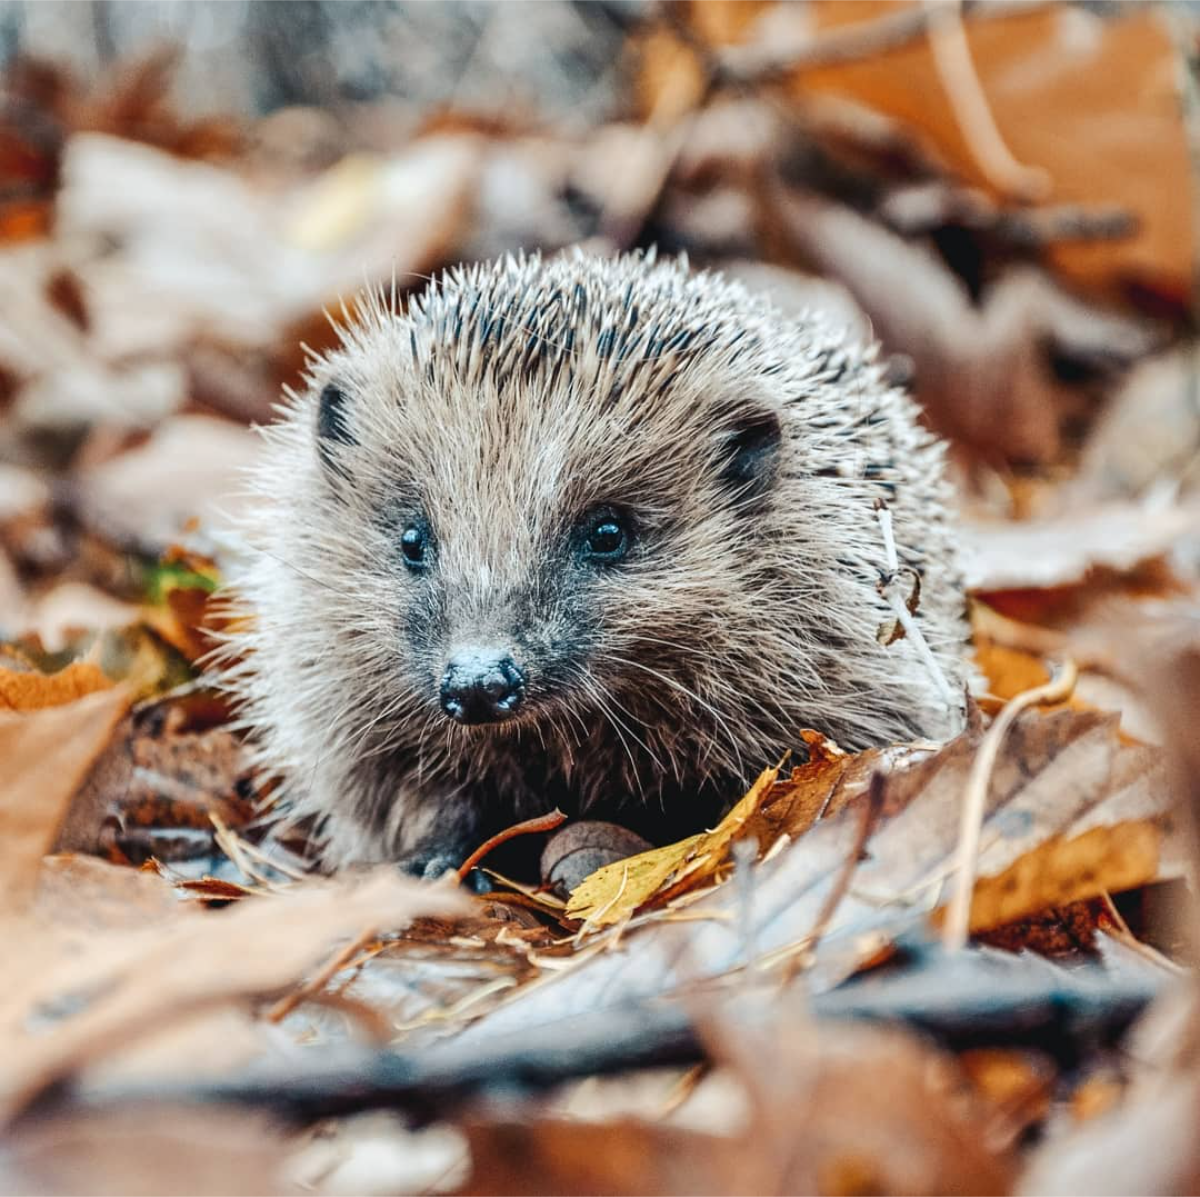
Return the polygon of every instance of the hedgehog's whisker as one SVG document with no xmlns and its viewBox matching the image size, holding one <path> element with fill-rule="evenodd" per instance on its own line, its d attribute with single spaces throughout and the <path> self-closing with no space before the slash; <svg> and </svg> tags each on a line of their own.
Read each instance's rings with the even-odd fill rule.
<svg viewBox="0 0 1200 1197">
<path fill-rule="evenodd" d="M 365 726 L 350 751 L 357 752 L 372 731 L 382 723 L 390 719 L 405 707 L 413 697 L 410 693 L 402 693 Z M 386 736 L 362 754 L 361 759 L 366 759 L 383 754 L 395 746 L 395 740 Z"/>
<path fill-rule="evenodd" d="M 667 675 L 640 662 L 614 656 L 609 657 L 618 664 L 638 669 L 656 678 L 699 705 L 703 709 L 719 724 L 736 756 L 738 773 L 742 773 L 744 769 L 740 747 L 736 738 L 725 719 L 716 708 L 690 688 Z"/>
<path fill-rule="evenodd" d="M 266 557 L 270 558 L 291 571 L 298 576 L 336 595 L 340 598 L 353 602 L 353 596 L 340 588 L 299 568 L 286 559 L 260 546 L 249 544 L 245 546 Z"/>
<path fill-rule="evenodd" d="M 640 746 L 660 772 L 664 771 L 664 766 L 650 747 L 622 720 L 611 710 L 609 703 L 615 705 L 636 722 L 640 722 L 647 731 L 653 730 L 621 704 L 607 687 L 584 666 L 576 671 L 577 678 L 617 733 L 624 745 L 636 778 L 639 772 L 636 761 L 621 733 L 622 728 Z"/>
<path fill-rule="evenodd" d="M 633 776 L 637 778 L 639 770 L 636 759 L 624 733 L 628 732 L 633 739 L 639 743 L 659 768 L 661 767 L 651 750 L 611 711 L 605 699 L 605 694 L 587 671 L 577 671 L 577 678 L 584 691 L 592 701 L 603 717 L 614 730 L 629 761 Z"/>
</svg>

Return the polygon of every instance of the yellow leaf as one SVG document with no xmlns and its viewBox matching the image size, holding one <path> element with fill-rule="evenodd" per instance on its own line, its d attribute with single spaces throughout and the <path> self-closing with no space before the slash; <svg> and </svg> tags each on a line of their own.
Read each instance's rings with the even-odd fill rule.
<svg viewBox="0 0 1200 1197">
<path fill-rule="evenodd" d="M 571 892 L 567 909 L 568 917 L 585 921 L 595 928 L 620 922 L 666 891 L 686 870 L 690 888 L 715 875 L 727 862 L 729 845 L 736 840 L 747 821 L 756 811 L 778 777 L 782 762 L 764 771 L 748 792 L 714 830 L 607 865 L 588 876 Z"/>
</svg>

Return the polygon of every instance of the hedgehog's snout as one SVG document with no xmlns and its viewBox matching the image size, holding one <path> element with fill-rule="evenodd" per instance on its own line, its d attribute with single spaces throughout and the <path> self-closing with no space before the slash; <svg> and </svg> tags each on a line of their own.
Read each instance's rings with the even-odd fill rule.
<svg viewBox="0 0 1200 1197">
<path fill-rule="evenodd" d="M 513 659 L 501 650 L 473 647 L 457 651 L 450 659 L 440 684 L 440 701 L 443 713 L 461 724 L 483 724 L 503 721 L 516 714 L 524 698 L 525 676 Z"/>
</svg>

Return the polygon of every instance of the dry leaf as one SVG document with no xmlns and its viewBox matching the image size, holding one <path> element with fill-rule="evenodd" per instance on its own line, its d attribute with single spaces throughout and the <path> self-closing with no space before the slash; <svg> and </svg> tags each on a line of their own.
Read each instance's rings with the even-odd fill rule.
<svg viewBox="0 0 1200 1197">
<path fill-rule="evenodd" d="M 570 894 L 566 915 L 598 928 L 623 921 L 656 897 L 662 895 L 686 875 L 690 889 L 715 877 L 727 863 L 729 845 L 743 836 L 744 824 L 757 809 L 777 778 L 780 766 L 765 769 L 751 788 L 715 830 L 605 866 L 591 875 Z"/>
<path fill-rule="evenodd" d="M 259 440 L 251 431 L 228 422 L 201 415 L 181 415 L 161 423 L 148 442 L 84 472 L 80 480 L 89 519 L 99 528 L 128 535 L 157 555 L 175 541 L 191 520 L 200 518 L 208 529 L 225 527 L 235 510 L 243 488 L 242 473 L 258 456 Z"/>
<path fill-rule="evenodd" d="M 1156 880 L 1159 876 L 1159 845 L 1163 832 L 1152 823 L 1137 821 L 1098 827 L 1072 838 L 1052 837 L 1018 859 L 1002 873 L 977 880 L 971 902 L 970 925 L 972 932 L 983 932 L 1050 907 L 1057 907 L 1106 893 L 1121 892 Z"/>
<path fill-rule="evenodd" d="M 755 1113 L 748 1145 L 756 1159 L 754 1192 L 814 1192 L 846 1195 L 866 1193 L 1006 1193 L 1009 1189 L 1013 1161 L 984 1141 L 979 1132 L 981 1113 L 951 1058 L 931 1050 L 915 1036 L 896 1030 L 833 1024 L 818 1027 L 793 1010 L 791 1016 L 754 1020 L 732 1014 L 713 1022 L 706 1037 L 714 1056 L 733 1068 L 749 1092 Z"/>
<path fill-rule="evenodd" d="M 1168 30 L 1156 12 L 1133 9 L 1116 18 L 1064 5 L 1048 5 L 997 17 L 965 20 L 971 56 L 1001 136 L 1018 162 L 1050 172 L 1054 201 L 1087 205 L 1112 204 L 1136 214 L 1139 235 L 1116 242 L 1061 244 L 1050 250 L 1053 261 L 1071 280 L 1116 291 L 1136 281 L 1186 306 L 1191 276 L 1193 233 L 1188 203 L 1190 173 L 1183 121 L 1179 121 L 1175 53 Z M 799 73 L 791 87 L 798 101 L 817 91 L 848 97 L 889 115 L 926 138 L 961 177 L 987 189 L 988 183 L 958 123 L 956 102 L 945 93 L 925 36 L 894 50 Z M 841 4 L 827 1 L 813 7 L 820 30 L 874 19 L 891 9 L 884 2 Z"/>
<path fill-rule="evenodd" d="M 151 856 L 165 862 L 212 853 L 213 816 L 235 830 L 248 823 L 255 813 L 253 773 L 242 741 L 221 726 L 192 733 L 156 726 L 156 720 L 140 715 L 121 726 L 77 793 L 56 840 L 56 850 L 99 853 L 120 862 L 139 864 Z"/>
<path fill-rule="evenodd" d="M 4 774 L 0 781 L 0 856 L 6 881 L 0 892 L 0 913 L 20 910 L 32 892 L 43 855 L 49 851 L 68 806 L 97 757 L 103 752 L 128 706 L 129 696 L 122 688 L 103 689 L 71 703 L 25 714 L 0 713 L 0 758 L 4 763 Z"/>
<path fill-rule="evenodd" d="M 878 825 L 830 917 L 826 912 L 831 893 L 843 885 L 847 860 L 857 845 L 861 820 L 854 808 L 874 769 L 858 780 L 840 813 L 820 819 L 810 830 L 755 870 L 749 900 L 743 887 L 727 885 L 688 907 L 688 922 L 648 919 L 637 928 L 636 951 L 599 954 L 568 970 L 549 987 L 538 987 L 508 1002 L 465 1032 L 483 1037 L 542 1018 L 584 1013 L 630 987 L 642 995 L 676 992 L 681 982 L 676 962 L 687 953 L 689 984 L 743 964 L 748 942 L 762 961 L 787 961 L 814 952 L 807 982 L 814 993 L 826 992 L 881 953 L 895 935 L 908 934 L 949 897 L 958 846 L 963 796 L 981 734 L 974 728 L 936 752 L 900 758 L 887 776 Z M 983 886 L 1055 836 L 1069 842 L 1093 829 L 1134 822 L 1153 824 L 1163 835 L 1159 874 L 1178 875 L 1180 847 L 1170 822 L 1171 797 L 1152 750 L 1121 744 L 1115 716 L 1063 709 L 1048 715 L 1028 711 L 1011 728 L 990 784 L 979 859 Z M 1102 890 L 1124 884 L 1132 876 L 1127 860 L 1102 858 L 1086 883 L 1072 872 L 1076 861 L 1068 854 L 1035 858 L 1028 895 Z M 819 920 L 828 919 L 816 950 L 809 940 Z"/>
<path fill-rule="evenodd" d="M 1028 690 L 1044 685 L 1050 678 L 1050 671 L 1039 656 L 979 638 L 977 634 L 974 656 L 976 664 L 987 680 L 990 693 L 1000 699 L 1008 700 Z"/>
<path fill-rule="evenodd" d="M 1125 572 L 1188 541 L 1200 539 L 1200 510 L 1186 507 L 1149 508 L 1130 503 L 1114 504 L 1048 519 L 1019 522 L 991 522 L 965 521 L 962 528 L 968 586 L 975 590 L 992 591 L 1025 588 L 1050 588 L 1081 582 L 1097 567 Z"/>
<path fill-rule="evenodd" d="M 56 673 L 20 672 L 0 667 L 0 710 L 19 711 L 33 711 L 67 704 L 93 693 L 111 688 L 113 683 L 96 664 L 77 661 L 70 664 Z"/>
<path fill-rule="evenodd" d="M 30 603 L 24 615 L 14 625 L 19 636 L 34 635 L 49 652 L 59 652 L 85 632 L 94 633 L 127 627 L 138 619 L 139 609 L 133 604 L 116 599 L 92 585 L 78 582 L 64 582 Z"/>
<path fill-rule="evenodd" d="M 236 1197 L 289 1191 L 282 1186 L 281 1160 L 287 1150 L 287 1137 L 268 1118 L 243 1111 L 157 1103 L 148 1106 L 62 1116 L 32 1121 L 6 1140 L 5 1191 L 57 1195 L 80 1194 L 122 1194 L 126 1197 L 160 1197 L 169 1193 Z"/>
<path fill-rule="evenodd" d="M 368 928 L 393 929 L 420 915 L 467 910 L 466 899 L 451 889 L 419 883 L 384 868 L 339 882 L 307 882 L 277 896 L 240 902 L 225 911 L 207 912 L 183 906 L 178 917 L 138 933 L 124 929 L 91 936 L 64 954 L 63 936 L 53 936 L 42 922 L 9 920 L 3 934 L 12 951 L 21 953 L 23 968 L 0 997 L 0 1032 L 8 1046 L 0 1106 L 11 1114 L 46 1085 L 184 1017 L 227 1004 L 276 993 L 300 981 L 341 937 L 362 935 Z M 24 1030 L 32 1009 L 51 1008 L 67 994 L 87 995 L 83 1008 L 33 1035 Z"/>
<path fill-rule="evenodd" d="M 758 1162 L 735 1150 L 729 1139 L 624 1118 L 602 1124 L 550 1119 L 525 1122 L 468 1123 L 465 1128 L 470 1148 L 470 1179 L 458 1192 L 465 1194 L 714 1194 L 762 1192 Z"/>
</svg>

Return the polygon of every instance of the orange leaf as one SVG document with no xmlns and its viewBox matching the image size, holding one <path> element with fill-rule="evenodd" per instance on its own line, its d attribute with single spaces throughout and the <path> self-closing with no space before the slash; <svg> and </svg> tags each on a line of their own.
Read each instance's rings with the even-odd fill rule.
<svg viewBox="0 0 1200 1197">
<path fill-rule="evenodd" d="M 1000 18 L 965 21 L 972 59 L 1001 135 L 1018 162 L 1050 172 L 1054 203 L 1116 206 L 1137 216 L 1138 234 L 1116 242 L 1060 243 L 1049 251 L 1054 264 L 1075 283 L 1119 292 L 1123 284 L 1138 282 L 1182 305 L 1188 301 L 1193 253 L 1188 152 L 1176 81 L 1176 52 L 1160 12 L 1136 6 L 1112 20 L 1064 5 L 1032 6 Z M 981 187 L 988 187 L 943 87 L 927 38 L 922 37 L 892 51 L 796 74 L 790 85 L 801 102 L 815 92 L 836 93 L 891 116 L 922 136 L 958 175 Z M 820 31 L 876 18 L 895 9 L 879 0 L 849 4 L 824 1 L 810 10 Z"/>
<path fill-rule="evenodd" d="M 111 688 L 113 684 L 94 663 L 76 661 L 56 673 L 47 675 L 35 672 L 20 672 L 0 667 L 0 710 L 33 711 L 68 704 L 90 694 Z"/>
</svg>

